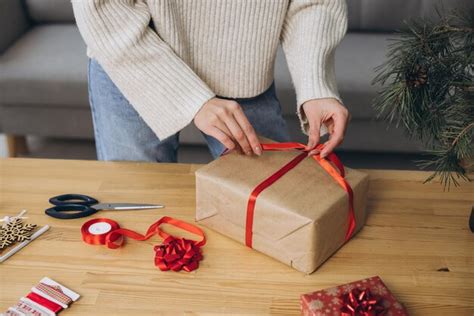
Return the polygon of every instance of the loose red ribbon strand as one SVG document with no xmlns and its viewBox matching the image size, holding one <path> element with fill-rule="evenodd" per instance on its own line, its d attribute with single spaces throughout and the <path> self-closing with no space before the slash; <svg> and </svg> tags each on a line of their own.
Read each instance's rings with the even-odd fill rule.
<svg viewBox="0 0 474 316">
<path fill-rule="evenodd" d="M 153 236 L 153 235 L 157 234 L 163 238 L 166 239 L 172 236 L 161 230 L 160 227 L 161 224 L 169 224 L 194 234 L 202 238 L 197 244 L 199 246 L 204 246 L 206 242 L 206 239 L 203 231 L 198 227 L 180 220 L 176 219 L 166 216 L 164 216 L 156 222 L 150 226 L 145 235 L 136 232 L 131 230 L 122 228 L 114 230 L 107 235 L 105 244 L 109 248 L 114 249 L 118 248 L 122 245 L 113 242 L 121 236 L 125 236 L 136 240 L 143 241 L 147 240 Z"/>
<path fill-rule="evenodd" d="M 126 229 L 118 229 L 109 233 L 106 238 L 106 244 L 108 248 L 115 249 L 122 245 L 113 242 L 121 236 L 124 236 L 141 241 L 147 240 L 157 233 L 160 236 L 164 239 L 163 243 L 154 247 L 155 253 L 155 264 L 160 270 L 165 271 L 171 270 L 176 271 L 184 270 L 190 272 L 198 268 L 200 260 L 203 258 L 201 248 L 207 242 L 203 231 L 198 227 L 188 223 L 169 217 L 165 216 L 150 226 L 145 235 L 140 234 L 134 231 Z M 160 225 L 165 223 L 172 225 L 201 237 L 201 241 L 190 240 L 183 238 L 176 238 L 172 236 L 160 229 Z"/>
<path fill-rule="evenodd" d="M 303 152 L 297 156 L 273 174 L 257 185 L 250 195 L 247 206 L 246 221 L 246 237 L 245 235 L 246 246 L 252 248 L 253 238 L 253 227 L 255 207 L 256 201 L 260 193 L 271 185 L 296 166 L 308 156 L 305 144 L 290 142 L 284 143 L 269 143 L 261 144 L 264 151 L 282 151 L 299 150 Z M 350 239 L 354 231 L 356 225 L 353 204 L 353 192 L 348 182 L 344 179 L 345 175 L 344 166 L 335 154 L 331 153 L 325 158 L 321 158 L 319 154 L 311 156 L 344 190 L 348 195 L 349 203 L 348 222 L 349 224 L 345 236 L 346 242 Z M 315 148 L 321 150 L 324 146 L 320 144 Z M 331 162 L 339 169 L 337 171 L 330 162 Z"/>
</svg>

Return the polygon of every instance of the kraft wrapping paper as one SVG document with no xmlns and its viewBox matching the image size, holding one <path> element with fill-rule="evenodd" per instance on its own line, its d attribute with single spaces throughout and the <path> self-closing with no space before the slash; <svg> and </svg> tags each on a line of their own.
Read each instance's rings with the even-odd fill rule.
<svg viewBox="0 0 474 316">
<path fill-rule="evenodd" d="M 253 232 L 253 249 L 272 257 L 304 273 L 312 273 L 344 244 L 344 238 L 348 225 L 348 195 L 321 167 L 314 159 L 307 158 L 260 194 L 256 202 Z M 250 157 L 234 153 L 223 156 L 196 171 L 196 221 L 245 245 L 245 226 L 247 203 L 251 191 L 262 181 L 271 175 L 297 155 L 298 151 L 284 152 L 265 151 L 260 157 Z M 368 175 L 346 167 L 346 179 L 354 191 L 354 205 L 356 220 L 356 234 L 365 223 L 365 213 L 369 180 Z"/>
</svg>

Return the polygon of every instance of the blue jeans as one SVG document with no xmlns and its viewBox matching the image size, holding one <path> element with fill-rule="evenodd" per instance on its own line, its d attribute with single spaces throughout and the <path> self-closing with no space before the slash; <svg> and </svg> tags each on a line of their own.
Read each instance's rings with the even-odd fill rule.
<svg viewBox="0 0 474 316">
<path fill-rule="evenodd" d="M 159 162 L 177 162 L 177 150 L 179 146 L 179 132 L 161 141 L 143 120 L 115 85 L 97 61 L 90 59 L 88 71 L 89 95 L 92 112 L 96 145 L 98 160 L 152 161 Z M 280 104 L 276 96 L 274 84 L 267 91 L 253 98 L 235 99 L 241 106 L 244 112 L 257 133 L 257 134 L 280 142 L 290 140 L 286 124 L 282 116 Z M 225 147 L 213 137 L 203 134 L 207 142 L 208 147 L 213 157 L 218 157 L 225 151 Z"/>
</svg>

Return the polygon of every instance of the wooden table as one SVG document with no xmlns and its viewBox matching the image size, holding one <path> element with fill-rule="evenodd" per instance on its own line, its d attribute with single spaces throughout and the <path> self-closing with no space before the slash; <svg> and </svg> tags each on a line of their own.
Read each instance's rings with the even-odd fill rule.
<svg viewBox="0 0 474 316">
<path fill-rule="evenodd" d="M 369 215 L 366 227 L 353 239 L 313 274 L 305 275 L 206 228 L 208 243 L 204 248 L 205 258 L 197 271 L 190 273 L 161 272 L 154 267 L 152 245 L 159 243 L 159 238 L 146 242 L 129 241 L 123 249 L 111 250 L 101 246 L 91 246 L 82 242 L 79 230 L 85 219 L 58 220 L 43 215 L 50 196 L 62 193 L 83 193 L 97 197 L 100 201 L 119 202 L 164 203 L 167 209 L 135 212 L 100 213 L 95 216 L 110 217 L 125 227 L 144 232 L 149 225 L 165 214 L 192 222 L 195 208 L 195 195 L 194 172 L 200 165 L 125 163 L 110 163 L 86 161 L 8 159 L 0 161 L 0 216 L 12 215 L 23 209 L 28 209 L 29 222 L 52 227 L 49 232 L 0 265 L 0 311 L 12 305 L 43 277 L 47 276 L 79 292 L 83 296 L 63 315 L 104 315 L 187 314 L 264 314 L 295 315 L 299 313 L 299 298 L 300 294 L 375 275 L 380 275 L 399 300 L 403 301 L 412 315 L 472 315 L 474 311 L 474 235 L 468 230 L 468 218 L 474 199 L 474 184 L 463 183 L 462 187 L 447 192 L 437 183 L 421 184 L 428 174 L 423 172 L 372 170 L 369 203 Z"/>
</svg>

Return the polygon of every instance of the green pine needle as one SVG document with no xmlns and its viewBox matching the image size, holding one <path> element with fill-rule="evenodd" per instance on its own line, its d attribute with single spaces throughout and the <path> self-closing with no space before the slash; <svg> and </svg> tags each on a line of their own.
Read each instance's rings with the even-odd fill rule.
<svg viewBox="0 0 474 316">
<path fill-rule="evenodd" d="M 460 181 L 470 181 L 467 170 L 462 166 L 472 161 L 474 152 L 473 146 L 474 122 L 474 85 L 473 81 L 474 67 L 474 9 L 462 11 L 453 11 L 445 16 L 441 16 L 439 9 L 440 21 L 436 23 L 425 19 L 408 22 L 406 30 L 397 32 L 397 37 L 391 40 L 386 62 L 375 69 L 377 74 L 373 82 L 383 87 L 374 101 L 374 107 L 379 117 L 402 126 L 411 137 L 420 139 L 427 149 L 427 159 L 419 162 L 420 168 L 431 168 L 436 170 L 426 181 L 438 178 L 445 188 L 460 185 Z"/>
</svg>

